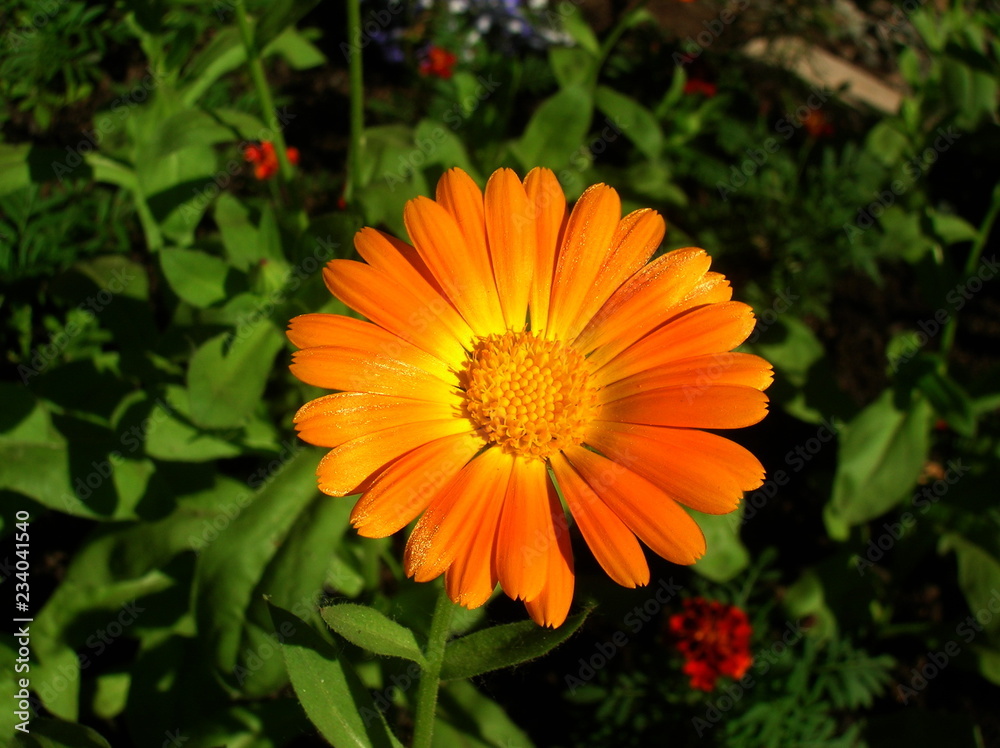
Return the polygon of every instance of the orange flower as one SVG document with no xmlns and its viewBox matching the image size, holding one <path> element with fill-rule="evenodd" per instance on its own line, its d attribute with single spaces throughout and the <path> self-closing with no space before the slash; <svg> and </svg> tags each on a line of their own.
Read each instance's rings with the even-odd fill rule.
<svg viewBox="0 0 1000 748">
<path fill-rule="evenodd" d="M 428 50 L 425 57 L 421 61 L 419 67 L 420 74 L 426 76 L 433 76 L 445 79 L 451 79 L 453 72 L 453 68 L 457 61 L 457 56 L 446 49 L 433 45 Z"/>
<path fill-rule="evenodd" d="M 713 691 L 718 677 L 725 675 L 737 680 L 743 677 L 752 662 L 749 646 L 752 630 L 745 612 L 737 607 L 699 598 L 684 600 L 684 611 L 669 618 L 669 629 L 676 639 L 675 645 L 687 660 L 682 671 L 690 677 L 690 687 L 705 691 Z"/>
<path fill-rule="evenodd" d="M 649 583 L 649 571 L 639 540 L 673 563 L 691 564 L 705 552 L 705 540 L 695 520 L 681 506 L 719 515 L 736 509 L 744 492 L 762 485 L 763 469 L 750 451 L 707 430 L 745 427 L 764 418 L 772 369 L 761 357 L 731 351 L 755 327 L 751 307 L 731 300 L 730 286 L 701 248 L 680 249 L 649 262 L 665 234 L 664 220 L 650 209 L 622 216 L 619 195 L 603 183 L 587 189 L 568 216 L 565 197 L 552 171 L 538 168 L 522 182 L 509 168 L 494 172 L 483 191 L 460 169 L 451 169 L 439 181 L 435 201 L 421 196 L 407 203 L 403 216 L 413 246 L 368 227 L 356 233 L 355 246 L 365 262 L 333 259 L 323 273 L 332 294 L 371 321 L 330 314 L 309 314 L 293 318 L 287 335 L 299 349 L 290 369 L 303 382 L 340 392 L 309 402 L 294 417 L 301 439 L 331 449 L 318 467 L 319 489 L 334 496 L 362 493 L 350 519 L 363 537 L 387 537 L 420 516 L 406 546 L 405 571 L 420 582 L 443 574 L 451 600 L 471 608 L 487 602 L 498 582 L 510 597 L 523 600 L 536 623 L 557 627 L 566 618 L 574 588 L 573 555 L 556 483 L 586 543 L 612 579 L 628 587 Z"/>
<path fill-rule="evenodd" d="M 274 145 L 271 141 L 265 141 L 258 145 L 247 145 L 244 151 L 244 157 L 247 162 L 254 165 L 254 175 L 259 180 L 266 180 L 271 178 L 279 171 L 279 164 Z M 297 148 L 290 147 L 285 150 L 289 163 L 298 164 L 299 160 L 299 152 Z"/>
</svg>

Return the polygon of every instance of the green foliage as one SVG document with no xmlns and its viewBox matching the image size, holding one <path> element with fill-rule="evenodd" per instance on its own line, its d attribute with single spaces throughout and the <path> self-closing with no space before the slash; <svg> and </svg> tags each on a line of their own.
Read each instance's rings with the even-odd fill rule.
<svg viewBox="0 0 1000 748">
<path fill-rule="evenodd" d="M 366 1 L 361 52 L 371 87 L 358 151 L 348 152 L 349 47 L 309 26 L 324 17 L 315 0 L 97 3 L 15 0 L 0 11 L 0 321 L 8 366 L 0 385 L 0 494 L 3 506 L 30 514 L 31 694 L 39 711 L 25 736 L 8 708 L 0 717 L 0 739 L 21 746 L 157 746 L 277 748 L 309 744 L 400 746 L 409 742 L 423 695 L 439 687 L 433 746 L 549 745 L 556 730 L 565 745 L 703 744 L 734 746 L 895 745 L 906 740 L 983 744 L 977 720 L 1000 682 L 1000 516 L 995 501 L 1000 462 L 995 314 L 996 135 L 1000 21 L 985 6 L 931 6 L 845 24 L 839 9 L 786 4 L 746 8 L 686 42 L 673 35 L 676 8 L 620 10 L 596 28 L 572 2 L 526 11 L 533 35 L 509 48 L 497 43 L 509 27 L 481 31 L 471 14 Z M 325 289 L 321 270 L 331 258 L 354 258 L 352 234 L 366 224 L 406 238 L 403 207 L 455 165 L 482 185 L 496 167 L 553 168 L 571 200 L 599 180 L 618 188 L 625 210 L 653 207 L 668 220 L 664 249 L 704 245 L 760 320 L 745 349 L 772 362 L 771 417 L 744 437 L 768 480 L 731 515 L 695 515 L 709 550 L 690 570 L 651 566 L 684 592 L 743 607 L 754 624 L 752 683 L 722 678 L 715 693 L 692 692 L 668 628 L 680 601 L 605 587 L 575 530 L 578 606 L 558 630 L 539 628 L 500 603 L 458 611 L 434 642 L 434 587 L 407 581 L 395 540 L 360 539 L 349 529 L 352 499 L 321 495 L 314 475 L 322 451 L 296 440 L 291 414 L 319 392 L 291 378 L 284 327 L 297 313 L 352 313 Z M 905 80 L 908 88 L 892 114 L 859 108 L 846 91 L 822 91 L 745 55 L 750 35 L 808 37 L 885 81 Z M 299 148 L 299 165 L 260 182 L 245 159 L 246 146 L 264 141 Z M 903 709 L 897 695 L 926 655 L 961 649 Z M 9 512 L 0 517 L 4 582 L 18 585 L 18 524 Z M 450 78 L 422 75 L 418 62 L 430 43 L 459 53 Z M 18 643 L 0 636 L 0 685 L 15 692 Z M 395 38 L 405 63 L 380 57 Z M 798 115 L 803 106 L 821 115 L 818 128 Z M 585 666 L 593 676 L 558 693 Z"/>
</svg>

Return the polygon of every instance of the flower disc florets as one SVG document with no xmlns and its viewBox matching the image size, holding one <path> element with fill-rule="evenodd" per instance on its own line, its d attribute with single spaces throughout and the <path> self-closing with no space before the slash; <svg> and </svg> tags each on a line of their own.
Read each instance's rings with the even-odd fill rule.
<svg viewBox="0 0 1000 748">
<path fill-rule="evenodd" d="M 508 332 L 481 338 L 473 349 L 462 376 L 465 389 L 465 405 L 469 417 L 488 439 L 511 453 L 542 458 L 572 445 L 580 444 L 596 409 L 596 391 L 591 383 L 588 361 L 579 352 L 561 342 L 541 339 L 528 332 Z"/>
</svg>

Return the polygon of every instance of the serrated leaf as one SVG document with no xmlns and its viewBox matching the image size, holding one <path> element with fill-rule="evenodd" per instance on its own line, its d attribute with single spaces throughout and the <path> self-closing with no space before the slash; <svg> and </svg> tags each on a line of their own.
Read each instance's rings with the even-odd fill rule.
<svg viewBox="0 0 1000 748">
<path fill-rule="evenodd" d="M 519 664 L 542 656 L 569 638 L 582 624 L 589 613 L 585 612 L 567 619 L 563 625 L 555 629 L 541 628 L 531 620 L 497 626 L 476 632 L 452 641 L 447 644 L 441 675 L 442 680 L 450 680 L 468 678 L 495 670 Z"/>
<path fill-rule="evenodd" d="M 291 613 L 269 603 L 268 607 L 293 687 L 309 718 L 327 740 L 338 748 L 386 748 L 403 746 L 388 729 L 381 711 L 377 710 L 370 695 L 354 671 L 339 659 L 335 650 L 303 621 Z"/>
<path fill-rule="evenodd" d="M 840 449 L 832 496 L 824 511 L 824 519 L 831 538 L 845 540 L 850 527 L 877 517 L 890 509 L 912 490 L 921 472 L 930 444 L 929 436 L 934 412 L 925 399 L 915 394 L 907 411 L 898 409 L 894 401 L 894 391 L 886 390 L 881 396 L 841 429 Z"/>
<path fill-rule="evenodd" d="M 379 655 L 398 657 L 412 661 L 424 666 L 426 661 L 412 631 L 387 617 L 378 611 L 365 606 L 347 603 L 323 608 L 320 613 L 331 629 L 350 642 L 366 650 Z"/>
</svg>

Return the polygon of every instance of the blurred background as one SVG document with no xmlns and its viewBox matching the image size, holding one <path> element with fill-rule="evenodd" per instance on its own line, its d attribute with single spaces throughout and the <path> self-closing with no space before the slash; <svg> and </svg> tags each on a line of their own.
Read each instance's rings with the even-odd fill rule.
<svg viewBox="0 0 1000 748">
<path fill-rule="evenodd" d="M 704 246 L 760 320 L 745 347 L 774 363 L 771 415 L 735 436 L 763 460 L 769 479 L 733 516 L 702 517 L 710 552 L 691 569 L 650 557 L 653 581 L 647 589 L 619 589 L 578 544 L 575 633 L 543 659 L 445 686 L 435 740 L 439 746 L 796 746 L 1000 746 L 1000 297 L 995 223 L 1000 206 L 1000 6 L 995 2 L 580 0 L 148 1 L 8 0 L 0 10 L 0 319 L 5 355 L 0 387 L 0 577 L 11 601 L 0 618 L 0 684 L 18 693 L 16 617 L 29 615 L 32 734 L 14 744 L 56 746 L 302 747 L 327 744 L 297 701 L 263 597 L 309 624 L 359 676 L 376 709 L 404 742 L 413 724 L 406 661 L 372 656 L 329 629 L 319 610 L 335 601 L 368 604 L 420 634 L 428 628 L 435 589 L 404 579 L 401 537 L 361 541 L 346 524 L 353 501 L 318 494 L 313 471 L 323 451 L 297 441 L 290 417 L 319 391 L 291 378 L 284 329 L 292 315 L 349 311 L 327 293 L 319 271 L 333 257 L 354 257 L 352 233 L 368 224 L 405 238 L 402 207 L 456 165 L 482 183 L 495 168 L 553 168 L 571 201 L 596 181 L 616 187 L 626 210 L 652 206 L 669 224 L 663 249 Z M 692 640 L 750 653 L 753 663 L 707 684 L 688 677 Z M 456 621 L 456 633 L 524 618 L 523 607 L 502 597 Z M 22 722 L 4 700 L 0 741 Z M 719 602 L 730 618 L 713 617 L 699 600 Z"/>
</svg>

